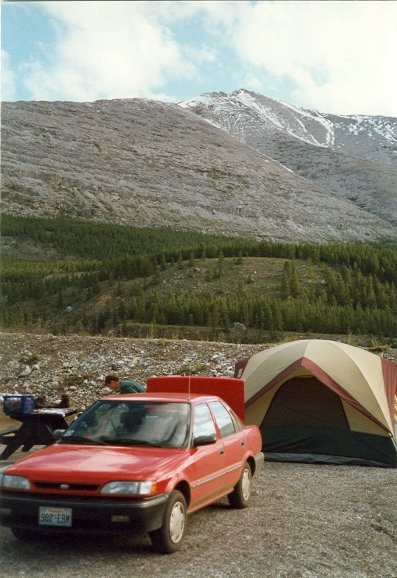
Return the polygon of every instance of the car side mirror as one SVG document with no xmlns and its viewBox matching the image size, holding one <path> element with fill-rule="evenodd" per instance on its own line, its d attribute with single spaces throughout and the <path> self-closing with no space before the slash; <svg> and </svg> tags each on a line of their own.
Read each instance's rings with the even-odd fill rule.
<svg viewBox="0 0 397 578">
<path fill-rule="evenodd" d="M 216 443 L 217 439 L 216 433 L 215 433 L 207 435 L 199 436 L 193 439 L 193 447 L 196 447 L 204 445 L 208 445 Z"/>
<path fill-rule="evenodd" d="M 62 437 L 66 430 L 64 429 L 57 429 L 53 431 L 53 436 L 55 440 L 55 441 L 59 441 Z"/>
</svg>

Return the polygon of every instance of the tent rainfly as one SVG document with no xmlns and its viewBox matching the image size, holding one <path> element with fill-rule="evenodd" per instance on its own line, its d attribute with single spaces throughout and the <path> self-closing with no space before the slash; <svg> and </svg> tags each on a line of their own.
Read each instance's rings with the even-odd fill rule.
<svg viewBox="0 0 397 578">
<path fill-rule="evenodd" d="M 245 423 L 259 425 L 262 434 L 263 448 L 267 460 L 362 465 L 384 467 L 397 467 L 397 449 L 395 425 L 397 421 L 397 365 L 363 349 L 334 341 L 314 339 L 294 341 L 270 348 L 236 363 L 235 377 L 245 380 Z"/>
</svg>

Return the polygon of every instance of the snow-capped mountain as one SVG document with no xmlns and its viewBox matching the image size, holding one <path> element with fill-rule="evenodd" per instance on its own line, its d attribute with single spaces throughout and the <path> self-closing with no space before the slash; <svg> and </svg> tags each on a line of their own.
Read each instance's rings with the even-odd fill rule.
<svg viewBox="0 0 397 578">
<path fill-rule="evenodd" d="M 51 216 L 62 215 L 143 227 L 163 227 L 292 242 L 369 241 L 396 236 L 396 170 L 392 163 L 370 161 L 335 149 L 348 141 L 338 136 L 344 132 L 353 137 L 353 131 L 337 128 L 341 118 L 311 113 L 244 91 L 239 91 L 233 96 L 215 94 L 192 100 L 182 106 L 143 99 L 106 100 L 87 103 L 57 102 L 19 102 L 2 104 L 2 212 L 32 216 Z M 379 119 L 379 126 L 394 126 L 395 119 Z M 334 149 L 327 146 L 332 140 Z"/>
<path fill-rule="evenodd" d="M 342 116 L 327 114 L 305 109 L 241 89 L 228 95 L 224 93 L 210 93 L 179 103 L 182 107 L 192 111 L 237 139 L 276 160 L 296 173 L 317 183 L 335 193 L 351 200 L 363 208 L 397 224 L 397 119 L 389 117 L 356 115 Z"/>
<path fill-rule="evenodd" d="M 393 164 L 397 167 L 397 118 L 390 117 L 357 115 L 339 116 L 302 108 L 249 91 L 241 89 L 229 95 L 222 93 L 210 93 L 184 101 L 180 105 L 208 118 L 215 125 L 241 138 L 251 138 L 246 133 L 251 120 L 253 130 L 268 136 L 280 131 L 309 144 L 327 148 L 380 164 Z"/>
</svg>

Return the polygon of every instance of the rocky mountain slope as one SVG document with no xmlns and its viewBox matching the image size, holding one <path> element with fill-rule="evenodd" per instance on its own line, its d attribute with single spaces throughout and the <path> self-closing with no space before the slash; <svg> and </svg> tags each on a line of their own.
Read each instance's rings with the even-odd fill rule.
<svg viewBox="0 0 397 578">
<path fill-rule="evenodd" d="M 300 108 L 244 90 L 239 90 L 229 95 L 222 93 L 211 93 L 182 102 L 181 106 L 191 111 L 232 135 L 241 142 L 246 144 L 276 160 L 296 173 L 316 183 L 338 195 L 354 202 L 360 207 L 396 225 L 397 221 L 397 118 L 374 116 L 338 116 Z"/>
<path fill-rule="evenodd" d="M 352 240 L 367 241 L 395 235 L 396 228 L 389 218 L 391 212 L 385 194 L 366 189 L 360 201 L 361 207 L 339 191 L 330 191 L 326 184 L 305 178 L 259 150 L 207 122 L 192 111 L 177 105 L 138 99 L 129 99 L 84 103 L 50 102 L 28 102 L 2 103 L 2 193 L 3 211 L 15 214 L 42 216 L 61 214 L 95 220 L 142 226 L 161 226 L 220 234 L 247 236 L 283 241 L 311 241 L 315 242 Z M 345 173 L 355 172 L 355 178 L 367 181 L 370 177 L 362 172 L 362 162 L 368 168 L 368 161 L 356 159 L 356 165 L 343 165 Z M 310 158 L 312 172 L 320 171 L 320 161 Z M 289 140 L 285 138 L 283 146 L 290 149 Z M 351 180 L 346 180 L 345 188 L 349 190 Z M 330 170 L 335 166 L 323 160 Z M 302 164 L 307 165 L 307 158 L 301 157 Z M 302 141 L 291 137 L 294 143 Z"/>
</svg>

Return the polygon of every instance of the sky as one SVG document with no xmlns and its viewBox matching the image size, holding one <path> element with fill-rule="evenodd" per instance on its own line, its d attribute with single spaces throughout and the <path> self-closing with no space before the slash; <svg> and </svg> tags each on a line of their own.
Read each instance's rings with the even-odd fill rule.
<svg viewBox="0 0 397 578">
<path fill-rule="evenodd" d="M 277 1 L 213 1 L 89 1 L 12 2 L 3 1 L 1 5 L 1 44 L 2 54 L 1 101 L 35 100 L 88 102 L 101 99 L 128 98 L 146 98 L 170 102 L 178 102 L 209 92 L 231 92 L 243 88 L 296 105 L 325 113 L 397 116 L 397 1 L 323 1 Z"/>
</svg>

